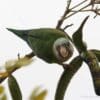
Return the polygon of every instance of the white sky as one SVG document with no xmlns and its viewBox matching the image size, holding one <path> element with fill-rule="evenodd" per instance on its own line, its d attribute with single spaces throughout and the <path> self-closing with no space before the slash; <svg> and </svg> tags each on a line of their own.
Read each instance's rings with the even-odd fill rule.
<svg viewBox="0 0 100 100">
<path fill-rule="evenodd" d="M 25 42 L 6 30 L 6 27 L 21 29 L 39 28 L 42 27 L 55 27 L 58 20 L 64 11 L 66 6 L 66 1 L 68 0 L 0 0 L 0 47 L 0 66 L 3 66 L 4 62 L 8 60 L 17 58 L 17 54 L 19 53 L 22 55 L 24 55 L 30 52 L 31 50 Z M 37 86 L 41 86 L 49 91 L 48 95 L 46 99 L 47 100 L 53 100 L 57 83 L 61 74 L 63 70 L 62 70 L 61 66 L 60 66 L 56 64 L 48 64 L 41 60 L 36 57 L 33 59 L 35 59 L 33 63 L 28 67 L 19 70 L 14 73 L 14 74 L 18 81 L 20 85 L 23 95 L 23 100 L 28 100 L 28 98 L 33 88 Z M 100 97 L 95 96 L 92 83 L 90 74 L 88 68 L 84 63 L 82 67 L 72 80 L 69 86 L 65 96 L 65 100 L 99 100 L 100 98 Z M 86 24 L 84 28 L 84 39 L 87 43 L 88 44 L 88 48 L 93 48 L 100 49 L 99 40 L 100 42 L 100 16 L 95 19 L 93 19 L 94 14 L 91 14 L 91 16 Z M 69 24 L 73 23 L 76 24 L 67 30 L 68 33 L 73 33 L 78 27 L 86 15 L 90 14 L 88 13 L 81 14 L 81 13 L 76 16 L 72 17 L 72 18 L 67 20 L 64 24 Z M 2 84 L 4 84 L 7 89 L 7 80 Z M 75 4 L 76 3 L 81 0 L 73 0 Z M 11 100 L 9 93 L 8 94 L 9 100 Z M 73 55 L 76 55 L 76 51 L 75 54 Z"/>
</svg>

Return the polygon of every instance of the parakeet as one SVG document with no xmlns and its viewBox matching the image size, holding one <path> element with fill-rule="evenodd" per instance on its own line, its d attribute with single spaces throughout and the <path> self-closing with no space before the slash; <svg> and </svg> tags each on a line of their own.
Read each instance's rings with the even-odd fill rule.
<svg viewBox="0 0 100 100">
<path fill-rule="evenodd" d="M 49 63 L 56 63 L 61 64 L 65 61 L 66 61 L 72 56 L 73 52 L 73 48 L 68 37 L 64 31 L 58 29 L 48 28 L 33 29 L 27 30 L 19 30 L 8 28 L 7 29 L 12 32 L 16 35 L 22 39 L 27 42 L 27 43 L 30 47 L 36 56 Z"/>
</svg>

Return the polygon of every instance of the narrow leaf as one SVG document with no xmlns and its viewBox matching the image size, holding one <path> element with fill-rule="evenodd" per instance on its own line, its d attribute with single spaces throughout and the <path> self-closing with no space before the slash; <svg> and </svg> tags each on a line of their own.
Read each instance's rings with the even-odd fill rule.
<svg viewBox="0 0 100 100">
<path fill-rule="evenodd" d="M 83 41 L 83 31 L 82 33 L 84 25 L 87 20 L 89 16 L 87 16 L 83 21 L 79 28 L 78 29 L 73 35 L 73 37 L 72 35 L 73 41 L 76 47 L 81 54 L 82 51 L 86 51 L 87 48 Z"/>
<path fill-rule="evenodd" d="M 12 98 L 12 100 L 22 100 L 22 96 L 19 85 L 18 85 L 17 81 L 14 76 L 10 75 L 8 78 L 8 84 L 9 88 Z"/>
<path fill-rule="evenodd" d="M 40 87 L 38 87 L 34 89 L 30 97 L 30 100 L 45 100 L 45 98 L 47 94 L 47 90 L 44 90 L 40 92 L 39 93 Z"/>
<path fill-rule="evenodd" d="M 95 54 L 91 51 L 86 51 L 88 52 L 85 52 L 84 56 L 84 60 L 87 64 L 90 70 L 92 76 L 93 82 L 95 92 L 99 97 L 100 95 L 100 68 L 98 60 Z"/>
<path fill-rule="evenodd" d="M 64 100 L 64 96 L 67 88 L 71 80 L 74 75 L 78 70 L 81 66 L 82 64 L 82 60 L 78 55 L 77 57 L 73 59 L 71 63 L 69 64 L 69 68 L 68 68 L 65 70 L 64 70 L 63 74 L 62 74 L 58 84 L 55 96 L 55 100 Z"/>
<path fill-rule="evenodd" d="M 42 91 L 41 93 L 35 97 L 35 100 L 45 100 L 45 99 L 47 92 L 46 90 Z"/>
<path fill-rule="evenodd" d="M 2 98 L 0 100 L 8 100 L 6 94 L 3 94 Z"/>
<path fill-rule="evenodd" d="M 0 85 L 0 100 L 7 100 L 7 96 L 6 96 L 4 87 Z"/>
<path fill-rule="evenodd" d="M 4 91 L 4 87 L 0 85 L 0 93 L 1 95 Z"/>
<path fill-rule="evenodd" d="M 96 50 L 94 49 L 92 50 L 91 50 L 96 56 L 99 61 L 100 61 L 100 50 Z"/>
</svg>

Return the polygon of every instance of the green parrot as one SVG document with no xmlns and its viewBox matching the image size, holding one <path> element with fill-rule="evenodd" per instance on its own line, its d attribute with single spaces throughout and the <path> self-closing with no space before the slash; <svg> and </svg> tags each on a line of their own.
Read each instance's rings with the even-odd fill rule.
<svg viewBox="0 0 100 100">
<path fill-rule="evenodd" d="M 58 29 L 48 28 L 33 29 L 27 30 L 19 30 L 8 28 L 7 29 L 12 32 L 16 35 L 22 39 L 27 42 L 27 43 L 30 47 L 35 55 L 45 61 L 49 63 L 53 63 L 64 64 L 62 63 L 66 61 L 72 56 L 73 52 L 73 48 L 69 38 L 64 31 Z"/>
</svg>

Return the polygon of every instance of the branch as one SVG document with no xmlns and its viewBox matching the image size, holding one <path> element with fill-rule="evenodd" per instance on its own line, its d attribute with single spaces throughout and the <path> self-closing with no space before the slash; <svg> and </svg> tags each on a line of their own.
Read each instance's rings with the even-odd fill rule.
<svg viewBox="0 0 100 100">
<path fill-rule="evenodd" d="M 79 69 L 81 66 L 83 61 L 80 56 L 75 57 L 72 61 L 71 61 L 69 65 L 65 65 L 68 66 L 67 69 L 65 69 L 61 76 L 59 81 L 58 84 L 55 96 L 55 100 L 63 100 L 64 98 L 65 93 L 68 86 L 71 80 L 75 74 Z"/>
<path fill-rule="evenodd" d="M 9 77 L 9 75 L 10 75 L 17 70 L 23 67 L 21 67 L 30 64 L 32 62 L 32 57 L 34 57 L 35 56 L 33 52 L 29 53 L 28 55 L 25 55 L 23 58 L 20 58 L 20 56 L 18 55 L 18 60 L 15 60 L 12 63 L 10 63 L 10 65 L 9 64 L 7 66 L 5 65 L 6 68 L 7 70 L 6 72 L 0 72 L 0 83 L 2 83 L 6 78 Z M 13 65 L 12 63 L 14 63 Z M 8 62 L 9 63 L 9 62 Z M 7 68 L 8 67 L 8 68 Z"/>
<path fill-rule="evenodd" d="M 63 15 L 60 20 L 59 20 L 57 25 L 56 28 L 59 29 L 61 28 L 61 24 L 62 26 L 64 19 L 65 21 L 65 16 L 70 12 L 69 8 L 71 3 L 71 0 L 68 0 L 67 2 L 67 6 L 65 11 Z"/>
<path fill-rule="evenodd" d="M 64 18 L 66 19 L 78 13 L 84 9 L 92 5 L 90 3 L 85 6 L 74 12 L 66 17 Z M 71 12 L 73 11 L 72 9 Z"/>
<path fill-rule="evenodd" d="M 100 8 L 97 8 L 93 9 L 81 10 L 78 12 L 92 12 L 96 14 L 96 16 L 94 16 L 94 18 L 98 15 L 100 15 Z M 76 10 L 72 10 L 70 11 L 76 13 L 78 11 Z"/>
<path fill-rule="evenodd" d="M 95 18 L 97 15 L 100 15 L 100 9 L 97 8 L 94 8 L 94 5 L 96 5 L 96 4 L 100 4 L 100 0 L 90 0 L 90 2 L 88 4 L 85 4 L 87 1 L 89 1 L 89 0 L 85 0 L 77 4 L 71 8 L 70 7 L 72 1 L 70 0 L 67 1 L 67 6 L 66 8 L 65 11 L 62 17 L 60 19 L 58 22 L 56 27 L 57 29 L 61 29 L 61 27 L 64 22 L 66 19 L 70 18 L 72 16 L 80 12 L 88 12 L 88 11 L 94 12 L 96 14 L 96 16 L 94 17 Z M 92 8 L 91 9 L 88 9 L 86 10 L 86 8 L 90 7 L 91 6 Z M 75 9 L 78 8 L 78 10 Z M 84 6 L 82 6 L 84 4 Z M 65 27 L 64 29 L 66 29 Z M 81 6 L 82 6 L 82 7 Z M 78 7 L 79 7 L 79 8 Z"/>
<path fill-rule="evenodd" d="M 78 7 L 83 4 L 87 1 L 89 0 L 85 0 L 76 5 L 71 8 L 70 9 L 71 1 L 72 0 L 68 0 L 67 2 L 67 6 L 64 13 L 58 22 L 56 27 L 57 29 L 61 29 L 61 27 L 65 19 L 67 19 L 67 18 L 72 16 L 78 12 L 78 11 L 73 14 L 72 14 L 67 17 L 66 16 L 72 12 L 70 11 Z M 82 8 L 83 10 L 84 8 L 84 7 Z M 90 4 L 90 3 L 89 2 L 89 4 Z M 88 6 L 89 6 L 89 5 L 88 4 Z M 85 8 L 86 8 L 87 7 L 85 7 Z"/>
</svg>

